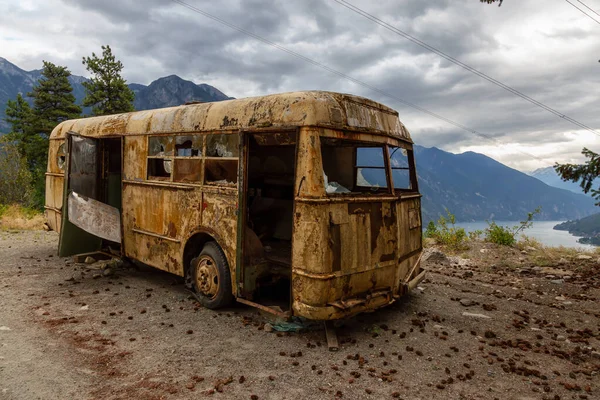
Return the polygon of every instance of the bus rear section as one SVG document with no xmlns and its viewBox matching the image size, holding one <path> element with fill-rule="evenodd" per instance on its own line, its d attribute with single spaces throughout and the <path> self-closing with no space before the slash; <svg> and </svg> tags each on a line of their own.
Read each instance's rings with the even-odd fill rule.
<svg viewBox="0 0 600 400">
<path fill-rule="evenodd" d="M 420 258 L 422 247 L 420 197 L 417 184 L 412 144 L 398 140 L 372 134 L 343 132 L 325 129 L 303 129 L 300 135 L 293 232 L 292 271 L 292 306 L 294 314 L 313 319 L 327 320 L 341 318 L 388 305 L 423 279 L 424 272 L 420 270 Z"/>
</svg>

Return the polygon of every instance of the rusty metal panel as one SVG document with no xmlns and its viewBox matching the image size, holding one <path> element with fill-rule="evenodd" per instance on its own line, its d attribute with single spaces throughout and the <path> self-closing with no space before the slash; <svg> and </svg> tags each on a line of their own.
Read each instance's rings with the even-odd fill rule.
<svg viewBox="0 0 600 400">
<path fill-rule="evenodd" d="M 235 276 L 235 254 L 237 234 L 237 192 L 236 188 L 202 187 L 194 186 L 171 187 L 158 184 L 146 184 L 131 182 L 125 182 L 123 192 L 123 204 L 124 248 L 125 254 L 157 268 L 183 276 L 187 266 L 182 265 L 184 245 L 194 232 L 210 232 L 218 241 L 228 259 L 233 280 Z"/>
<path fill-rule="evenodd" d="M 412 207 L 414 208 L 409 208 L 409 229 L 416 229 L 420 227 L 421 226 L 420 217 L 420 210 L 416 208 Z"/>
<path fill-rule="evenodd" d="M 412 143 L 409 133 L 399 120 L 397 111 L 368 99 L 352 95 L 320 91 L 304 91 L 210 103 L 194 104 L 160 109 L 66 121 L 58 125 L 51 134 L 51 138 L 64 138 L 68 131 L 75 131 L 82 135 L 91 137 L 159 133 L 183 133 L 247 129 L 273 127 L 286 128 L 308 126 L 316 126 L 347 131 L 368 131 Z"/>
<path fill-rule="evenodd" d="M 64 177 L 59 175 L 47 175 L 45 180 L 46 184 L 45 203 L 46 207 L 57 210 L 61 210 L 63 202 L 64 181 Z"/>
<path fill-rule="evenodd" d="M 123 243 L 124 253 L 128 256 L 150 265 L 183 276 L 183 267 L 179 256 L 181 252 L 180 229 L 180 212 L 191 211 L 185 208 L 179 209 L 177 189 L 160 186 L 152 186 L 124 183 L 123 188 L 123 230 L 124 234 Z"/>
<path fill-rule="evenodd" d="M 294 245 L 292 250 L 293 266 L 297 268 L 311 272 L 318 273 L 328 272 L 332 264 L 332 256 L 327 245 L 329 242 L 327 234 L 328 230 L 328 221 L 321 209 L 304 204 L 297 204 L 293 230 L 294 230 Z"/>
<path fill-rule="evenodd" d="M 123 180 L 146 180 L 146 165 L 147 143 L 147 136 L 126 136 L 124 139 L 123 164 Z"/>
<path fill-rule="evenodd" d="M 301 128 L 299 135 L 300 138 L 297 149 L 297 164 L 296 169 L 295 192 L 296 196 L 307 198 L 323 197 L 325 193 L 324 184 L 323 167 L 320 154 L 321 152 L 320 135 L 322 130 L 315 128 Z"/>
<path fill-rule="evenodd" d="M 89 233 L 95 236 L 108 240 L 119 243 L 121 242 L 121 229 L 120 214 L 118 209 L 98 201 L 79 194 L 75 192 L 70 192 L 68 199 L 68 218 L 71 223 Z"/>
</svg>

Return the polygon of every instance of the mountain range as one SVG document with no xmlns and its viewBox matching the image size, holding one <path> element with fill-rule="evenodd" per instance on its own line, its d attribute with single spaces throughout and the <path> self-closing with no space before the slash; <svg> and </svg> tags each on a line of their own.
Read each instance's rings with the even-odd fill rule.
<svg viewBox="0 0 600 400">
<path fill-rule="evenodd" d="M 537 219 L 546 220 L 570 220 L 584 217 L 598 211 L 590 197 L 552 186 L 561 182 L 545 180 L 550 175 L 548 171 L 538 170 L 531 176 L 508 167 L 484 155 L 471 152 L 455 154 L 438 149 L 415 146 L 420 191 L 423 195 L 422 205 L 424 222 L 437 219 L 439 215 L 445 215 L 447 209 L 456 216 L 457 221 L 478 221 L 491 219 L 509 221 L 522 220 L 539 205 L 543 208 Z M 196 84 L 173 75 L 156 79 L 149 86 L 133 83 L 128 85 L 135 93 L 134 108 L 141 110 L 179 105 L 191 101 L 219 101 L 231 98 L 208 84 Z M 41 75 L 41 70 L 25 71 L 0 57 L 0 133 L 9 131 L 4 119 L 4 112 L 7 100 L 16 98 L 18 93 L 25 94 L 30 91 Z M 77 102 L 81 104 L 85 93 L 82 84 L 87 78 L 72 75 L 70 79 Z M 84 115 L 91 111 L 84 109 Z"/>
<path fill-rule="evenodd" d="M 583 190 L 579 184 L 569 181 L 563 181 L 555 170 L 553 166 L 542 168 L 537 169 L 527 174 L 538 179 L 550 186 L 565 189 L 575 193 L 582 194 Z M 587 196 L 592 196 L 589 192 Z"/>
<path fill-rule="evenodd" d="M 564 220 L 581 218 L 598 211 L 590 197 L 547 185 L 543 182 L 520 171 L 513 169 L 482 154 L 471 152 L 456 154 L 443 151 L 437 148 L 427 148 L 416 145 L 415 149 L 420 191 L 423 195 L 423 220 L 436 219 L 438 215 L 445 215 L 446 208 L 455 215 L 458 221 L 496 220 L 513 221 L 526 219 L 528 213 L 541 206 L 541 213 L 535 219 L 546 220 Z"/>
<path fill-rule="evenodd" d="M 128 85 L 135 95 L 134 106 L 136 110 L 142 110 L 179 105 L 192 101 L 201 101 L 205 102 L 226 100 L 230 98 L 217 89 L 207 84 L 197 84 L 174 75 L 156 79 L 149 86 L 133 83 Z M 38 81 L 41 75 L 41 70 L 25 71 L 0 56 L 0 133 L 8 133 L 9 127 L 5 120 L 6 101 L 15 99 L 20 92 L 26 100 L 31 101 L 26 95 Z M 85 90 L 82 84 L 87 78 L 72 74 L 69 78 L 77 104 L 81 105 L 82 101 L 85 96 Z M 83 114 L 91 114 L 90 108 L 83 108 Z"/>
</svg>

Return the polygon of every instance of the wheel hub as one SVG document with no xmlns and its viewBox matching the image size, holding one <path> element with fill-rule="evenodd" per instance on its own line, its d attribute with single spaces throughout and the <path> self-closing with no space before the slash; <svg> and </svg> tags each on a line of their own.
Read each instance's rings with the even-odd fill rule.
<svg viewBox="0 0 600 400">
<path fill-rule="evenodd" d="M 217 266 L 214 260 L 209 255 L 203 255 L 198 260 L 196 266 L 196 286 L 198 291 L 205 296 L 211 299 L 217 295 L 219 287 L 218 272 Z"/>
</svg>

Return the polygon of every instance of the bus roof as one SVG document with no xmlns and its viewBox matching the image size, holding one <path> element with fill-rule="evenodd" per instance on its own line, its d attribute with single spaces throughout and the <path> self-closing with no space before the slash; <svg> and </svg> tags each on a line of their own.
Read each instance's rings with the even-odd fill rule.
<svg viewBox="0 0 600 400">
<path fill-rule="evenodd" d="M 269 128 L 292 128 L 302 126 L 311 126 L 353 131 L 368 132 L 391 137 L 412 143 L 409 132 L 399 120 L 397 112 L 389 107 L 365 98 L 353 95 L 321 91 L 303 91 L 207 103 L 199 103 L 166 108 L 70 120 L 60 123 L 51 133 L 51 139 L 64 138 L 67 132 L 75 132 L 81 135 L 93 137 L 166 133 L 184 133 Z"/>
</svg>

